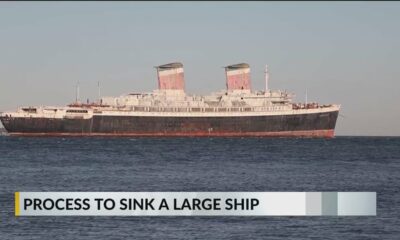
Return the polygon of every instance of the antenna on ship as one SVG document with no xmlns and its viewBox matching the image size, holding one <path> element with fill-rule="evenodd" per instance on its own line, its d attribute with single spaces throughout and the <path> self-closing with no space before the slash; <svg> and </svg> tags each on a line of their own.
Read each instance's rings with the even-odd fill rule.
<svg viewBox="0 0 400 240">
<path fill-rule="evenodd" d="M 101 96 L 100 91 L 100 81 L 98 81 L 98 100 L 99 104 L 101 101 L 101 97 L 99 96 Z"/>
<path fill-rule="evenodd" d="M 76 91 L 76 103 L 80 102 L 79 101 L 79 81 L 77 82 Z"/>
<path fill-rule="evenodd" d="M 265 94 L 267 94 L 268 88 L 268 82 L 269 78 L 268 65 L 265 65 L 265 73 L 264 71 L 265 75 Z"/>
</svg>

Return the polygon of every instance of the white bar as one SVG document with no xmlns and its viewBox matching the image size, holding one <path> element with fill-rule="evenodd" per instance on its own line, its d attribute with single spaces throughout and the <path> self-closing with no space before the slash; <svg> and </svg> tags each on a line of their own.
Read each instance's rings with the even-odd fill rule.
<svg viewBox="0 0 400 240">
<path fill-rule="evenodd" d="M 211 216 L 313 216 L 318 215 L 343 216 L 360 215 L 367 216 L 376 216 L 376 193 L 362 192 L 339 193 L 335 192 L 324 193 L 318 192 L 191 192 L 15 192 L 15 216 L 65 216 L 69 215 L 80 216 Z M 143 204 L 141 209 L 125 209 L 132 199 L 149 203 L 146 209 Z M 324 206 L 334 210 L 324 215 Z M 196 200 L 198 204 L 195 209 Z M 332 203 L 337 203 L 333 207 Z"/>
<path fill-rule="evenodd" d="M 250 68 L 246 68 L 242 69 L 234 70 L 229 70 L 226 72 L 228 76 L 242 74 L 250 73 Z"/>
<path fill-rule="evenodd" d="M 184 72 L 183 68 L 174 68 L 176 69 L 171 69 L 167 70 L 159 71 L 159 76 L 165 76 L 173 74 L 177 74 L 182 73 Z"/>
</svg>

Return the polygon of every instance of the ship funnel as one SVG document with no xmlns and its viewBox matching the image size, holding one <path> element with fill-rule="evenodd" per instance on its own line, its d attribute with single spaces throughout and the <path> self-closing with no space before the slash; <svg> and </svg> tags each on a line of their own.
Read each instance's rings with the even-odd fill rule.
<svg viewBox="0 0 400 240">
<path fill-rule="evenodd" d="M 170 89 L 175 90 L 184 90 L 184 75 L 183 64 L 178 62 L 174 62 L 176 63 L 171 63 L 163 65 L 157 66 L 156 65 L 158 80 L 158 86 L 160 90 Z"/>
<path fill-rule="evenodd" d="M 227 66 L 225 67 L 226 81 L 227 89 L 230 90 L 250 90 L 251 88 L 250 75 L 250 68 L 249 64 L 245 63 L 239 63 L 241 64 L 236 64 Z"/>
</svg>

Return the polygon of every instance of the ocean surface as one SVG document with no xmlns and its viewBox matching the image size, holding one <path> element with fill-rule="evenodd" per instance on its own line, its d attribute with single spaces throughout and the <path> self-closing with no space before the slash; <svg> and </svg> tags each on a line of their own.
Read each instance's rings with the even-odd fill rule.
<svg viewBox="0 0 400 240">
<path fill-rule="evenodd" d="M 231 138 L 23 138 L 2 136 L 0 140 L 0 239 L 211 239 L 400 239 L 400 137 L 337 137 L 333 139 L 299 139 Z M 217 217 L 95 217 L 72 216 L 46 217 L 14 217 L 14 191 L 293 191 L 377 191 L 377 216 L 361 217 Z"/>
</svg>

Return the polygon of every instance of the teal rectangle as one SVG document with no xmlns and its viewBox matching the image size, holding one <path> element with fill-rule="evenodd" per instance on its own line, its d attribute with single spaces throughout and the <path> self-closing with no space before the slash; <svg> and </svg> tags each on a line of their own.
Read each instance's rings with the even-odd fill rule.
<svg viewBox="0 0 400 240">
<path fill-rule="evenodd" d="M 343 216 L 376 216 L 376 192 L 338 192 L 338 215 Z"/>
<path fill-rule="evenodd" d="M 321 206 L 323 216 L 337 216 L 338 214 L 338 193 L 336 192 L 322 192 L 322 204 L 321 202 L 322 208 Z"/>
</svg>

